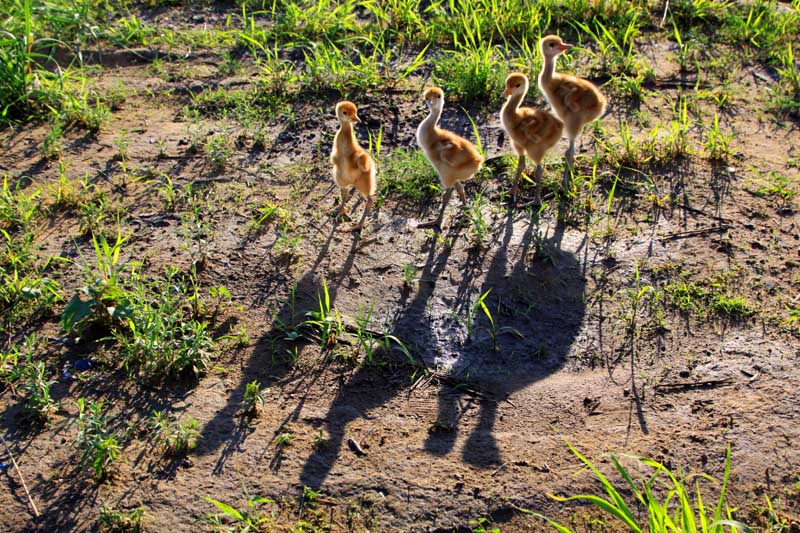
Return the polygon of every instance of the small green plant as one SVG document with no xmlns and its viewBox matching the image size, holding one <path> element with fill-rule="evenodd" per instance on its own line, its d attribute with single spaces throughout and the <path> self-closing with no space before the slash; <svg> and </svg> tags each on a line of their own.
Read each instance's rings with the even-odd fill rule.
<svg viewBox="0 0 800 533">
<path fill-rule="evenodd" d="M 732 149 L 731 145 L 733 138 L 731 134 L 724 133 L 719 126 L 719 115 L 715 113 L 713 123 L 707 134 L 707 139 L 705 145 L 705 149 L 708 156 L 711 160 L 720 161 L 727 161 L 731 156 L 735 155 L 735 150 Z"/>
<path fill-rule="evenodd" d="M 209 221 L 210 218 L 208 210 L 210 206 L 204 204 L 196 199 L 190 200 L 190 208 L 181 214 L 181 235 L 187 243 L 186 247 L 191 255 L 193 264 L 204 264 L 208 256 L 208 249 L 211 239 L 214 234 L 214 227 Z"/>
<path fill-rule="evenodd" d="M 315 509 L 317 507 L 320 494 L 320 492 L 315 490 L 307 486 L 303 486 L 303 500 L 305 505 L 311 509 Z"/>
<path fill-rule="evenodd" d="M 291 226 L 291 214 L 287 209 L 270 200 L 265 200 L 258 204 L 252 207 L 253 217 L 250 222 L 250 228 L 255 231 L 260 231 L 265 225 L 273 223 L 282 231 L 286 232 Z"/>
<path fill-rule="evenodd" d="M 260 384 L 255 379 L 251 382 L 246 384 L 243 401 L 243 410 L 246 412 L 256 412 L 264 406 L 264 399 Z"/>
<path fill-rule="evenodd" d="M 41 149 L 45 158 L 54 158 L 60 155 L 63 147 L 62 145 L 63 141 L 64 125 L 62 121 L 56 118 L 52 123 L 49 131 L 42 143 Z"/>
<path fill-rule="evenodd" d="M 790 306 L 789 304 L 785 304 L 785 308 L 788 314 L 788 316 L 786 320 L 786 324 L 790 326 L 796 324 L 800 325 L 800 306 Z"/>
<path fill-rule="evenodd" d="M 329 440 L 324 434 L 322 430 L 318 430 L 320 431 L 315 436 L 313 445 L 315 449 L 320 450 L 324 450 L 329 444 Z"/>
<path fill-rule="evenodd" d="M 689 135 L 691 128 L 687 97 L 681 96 L 677 104 L 673 104 L 673 110 L 674 118 L 670 121 L 669 126 L 666 131 L 666 139 L 663 146 L 662 158 L 666 159 L 683 157 L 692 154 Z"/>
<path fill-rule="evenodd" d="M 338 339 L 345 330 L 341 315 L 336 308 L 331 306 L 330 296 L 325 278 L 323 276 L 322 281 L 322 290 L 318 295 L 318 310 L 314 311 L 310 311 L 306 313 L 307 319 L 301 325 L 316 330 L 320 337 L 320 343 L 323 350 L 328 350 L 334 347 Z"/>
<path fill-rule="evenodd" d="M 118 152 L 118 156 L 120 160 L 124 162 L 128 160 L 129 154 L 130 138 L 129 140 L 127 129 L 126 131 L 123 127 L 120 131 L 118 136 L 114 138 L 114 143 L 117 148 Z"/>
<path fill-rule="evenodd" d="M 197 420 L 190 417 L 184 421 L 172 419 L 162 411 L 154 411 L 148 419 L 146 425 L 156 442 L 163 448 L 166 453 L 174 455 L 184 453 L 191 450 L 195 447 L 200 436 L 198 428 L 199 424 Z"/>
<path fill-rule="evenodd" d="M 775 107 L 780 111 L 785 113 L 789 113 L 795 116 L 800 116 L 800 72 L 796 65 L 792 42 L 787 42 L 785 52 L 777 54 L 777 59 L 780 66 L 777 69 L 781 79 L 781 84 L 774 92 Z"/>
<path fill-rule="evenodd" d="M 58 181 L 50 185 L 48 189 L 48 195 L 52 202 L 54 208 L 63 208 L 68 209 L 80 206 L 80 193 L 77 188 L 75 181 L 69 180 L 66 175 L 67 165 L 64 161 L 58 160 Z"/>
<path fill-rule="evenodd" d="M 295 438 L 295 435 L 290 432 L 282 432 L 276 436 L 276 445 L 279 449 L 284 448 L 290 445 Z"/>
<path fill-rule="evenodd" d="M 492 340 L 493 347 L 495 351 L 498 351 L 497 339 L 499 335 L 506 333 L 512 334 L 520 339 L 524 339 L 524 335 L 515 328 L 508 326 L 498 327 L 491 312 L 485 302 L 485 301 L 492 289 L 488 289 L 477 301 L 475 306 L 479 306 L 489 322 L 490 327 L 486 328 Z"/>
<path fill-rule="evenodd" d="M 58 408 L 58 404 L 53 399 L 51 393 L 50 388 L 56 381 L 47 379 L 47 371 L 44 362 L 33 363 L 29 361 L 23 372 L 25 380 L 22 384 L 22 389 L 26 392 L 25 409 L 35 417 L 40 420 L 45 421 L 49 418 L 50 414 Z"/>
<path fill-rule="evenodd" d="M 482 194 L 478 193 L 471 201 L 466 211 L 466 215 L 470 223 L 470 240 L 473 245 L 478 248 L 483 247 L 489 234 L 490 226 L 488 221 L 483 211 L 484 203 Z"/>
<path fill-rule="evenodd" d="M 207 160 L 215 171 L 220 172 L 224 170 L 233 154 L 233 148 L 227 134 L 223 133 L 213 135 L 204 143 L 204 152 Z"/>
<path fill-rule="evenodd" d="M 403 274 L 402 275 L 403 283 L 407 285 L 411 285 L 415 281 L 417 274 L 418 270 L 415 264 L 410 263 L 403 265 L 402 270 Z"/>
<path fill-rule="evenodd" d="M 108 420 L 103 411 L 104 405 L 102 401 L 88 403 L 82 398 L 78 398 L 77 403 L 79 413 L 76 422 L 78 426 L 79 432 L 75 442 L 76 446 L 83 451 L 80 461 L 81 465 L 91 464 L 96 479 L 103 479 L 108 473 L 111 466 L 120 456 L 122 449 L 117 437 L 108 427 Z"/>
<path fill-rule="evenodd" d="M 92 235 L 92 242 L 95 255 L 95 265 L 94 269 L 84 259 L 86 285 L 79 289 L 66 306 L 61 318 L 61 327 L 65 332 L 79 334 L 91 325 L 99 325 L 108 329 L 115 320 L 124 320 L 130 317 L 132 312 L 132 305 L 127 293 L 123 287 L 123 273 L 125 266 L 119 262 L 120 253 L 127 238 L 118 231 L 114 243 L 110 244 L 104 236 Z M 83 296 L 87 296 L 88 300 L 84 301 Z"/>
<path fill-rule="evenodd" d="M 168 450 L 173 454 L 184 453 L 193 449 L 196 445 L 197 441 L 200 437 L 199 424 L 197 420 L 191 417 L 184 421 L 177 421 L 173 426 L 172 433 L 166 441 Z"/>
<path fill-rule="evenodd" d="M 140 506 L 126 511 L 122 510 L 118 510 L 105 502 L 101 506 L 100 513 L 97 522 L 98 532 L 103 533 L 137 533 L 145 531 L 143 521 L 146 511 L 146 506 Z"/>
<path fill-rule="evenodd" d="M 644 510 L 644 520 L 634 513 L 621 492 L 587 459 L 567 441 L 571 451 L 596 477 L 608 495 L 608 499 L 588 494 L 581 494 L 567 497 L 549 496 L 559 502 L 582 501 L 595 506 L 604 513 L 620 521 L 629 531 L 640 533 L 647 531 L 668 531 L 694 533 L 723 533 L 726 527 L 745 533 L 753 533 L 748 526 L 733 519 L 731 510 L 724 506 L 730 470 L 730 446 L 726 450 L 725 468 L 719 496 L 715 508 L 707 507 L 702 498 L 699 481 L 695 481 L 695 498 L 692 498 L 690 480 L 692 476 L 714 482 L 712 477 L 706 474 L 691 476 L 677 475 L 662 464 L 651 459 L 640 457 L 636 459 L 642 466 L 652 470 L 653 474 L 639 485 L 634 482 L 632 477 L 613 454 L 609 458 L 617 471 L 627 484 L 625 488 L 631 491 L 634 497 L 633 503 Z M 524 509 L 519 510 L 542 519 L 561 533 L 570 533 L 570 529 L 540 514 Z M 665 499 L 660 498 L 656 482 L 661 483 L 668 492 Z M 662 481 L 664 475 L 667 479 Z"/>
<path fill-rule="evenodd" d="M 481 518 L 469 520 L 469 525 L 471 529 L 472 533 L 501 533 L 501 530 L 498 528 L 486 529 L 491 526 L 491 522 L 488 518 L 482 517 Z"/>
<path fill-rule="evenodd" d="M 105 229 L 105 222 L 111 215 L 111 205 L 104 191 L 96 191 L 92 198 L 80 204 L 79 209 L 79 231 L 81 235 L 87 237 L 94 234 L 103 234 Z"/>
<path fill-rule="evenodd" d="M 156 189 L 163 202 L 164 209 L 167 211 L 172 212 L 176 209 L 180 196 L 180 190 L 168 175 L 162 173 L 159 177 Z"/>
<path fill-rule="evenodd" d="M 785 175 L 776 171 L 772 171 L 758 178 L 754 178 L 746 181 L 745 186 L 746 190 L 752 194 L 761 197 L 770 198 L 779 201 L 781 206 L 785 206 L 795 198 L 798 194 L 796 184 Z"/>
<path fill-rule="evenodd" d="M 250 533 L 259 531 L 263 531 L 273 523 L 270 517 L 263 515 L 259 509 L 260 505 L 276 503 L 269 498 L 259 497 L 248 498 L 246 510 L 238 510 L 227 504 L 209 497 L 205 497 L 206 501 L 214 505 L 222 513 L 207 514 L 205 518 L 206 522 L 212 527 L 214 531 L 226 532 L 235 531 L 239 533 Z M 233 529 L 226 523 L 233 521 Z"/>
</svg>

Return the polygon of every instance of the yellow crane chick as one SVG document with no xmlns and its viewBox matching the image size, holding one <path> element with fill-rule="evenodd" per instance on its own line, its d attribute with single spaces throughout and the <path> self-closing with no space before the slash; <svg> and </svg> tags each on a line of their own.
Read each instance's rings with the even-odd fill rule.
<svg viewBox="0 0 800 533">
<path fill-rule="evenodd" d="M 461 182 L 473 177 L 481 167 L 484 159 L 475 146 L 469 141 L 454 133 L 439 127 L 438 123 L 443 110 L 444 100 L 444 92 L 438 87 L 429 87 L 424 94 L 424 100 L 430 111 L 429 115 L 419 124 L 417 131 L 417 143 L 435 169 L 446 192 L 443 198 L 441 210 L 436 220 L 418 225 L 419 228 L 432 227 L 440 228 L 446 207 L 455 188 L 464 204 L 466 204 L 466 196 Z"/>
<path fill-rule="evenodd" d="M 605 97 L 594 84 L 587 80 L 572 75 L 555 72 L 556 58 L 572 46 L 563 42 L 559 36 L 549 35 L 540 40 L 539 46 L 544 59 L 542 69 L 538 79 L 539 86 L 557 116 L 563 121 L 569 141 L 569 147 L 565 155 L 566 165 L 563 182 L 564 189 L 568 189 L 574 162 L 575 140 L 585 125 L 601 117 L 605 112 L 607 101 Z"/>
<path fill-rule="evenodd" d="M 502 126 L 510 139 L 513 150 L 519 158 L 518 166 L 511 190 L 512 200 L 516 199 L 517 190 L 520 177 L 525 170 L 525 155 L 536 163 L 535 180 L 536 185 L 535 202 L 541 203 L 541 183 L 543 172 L 542 161 L 547 151 L 558 143 L 562 135 L 563 129 L 563 122 L 545 110 L 520 106 L 529 89 L 529 81 L 526 75 L 519 73 L 512 73 L 507 77 L 503 94 L 507 99 L 502 108 L 500 114 Z"/>
<path fill-rule="evenodd" d="M 366 201 L 364 213 L 359 223 L 347 231 L 360 231 L 364 226 L 366 218 L 373 204 L 373 196 L 376 191 L 376 165 L 369 153 L 358 144 L 352 124 L 360 122 L 355 105 L 347 100 L 337 103 L 335 110 L 340 126 L 335 136 L 330 158 L 333 168 L 333 176 L 336 183 L 341 189 L 341 205 L 337 212 L 338 216 L 347 216 L 346 205 L 350 195 L 350 188 L 354 186 Z"/>
</svg>

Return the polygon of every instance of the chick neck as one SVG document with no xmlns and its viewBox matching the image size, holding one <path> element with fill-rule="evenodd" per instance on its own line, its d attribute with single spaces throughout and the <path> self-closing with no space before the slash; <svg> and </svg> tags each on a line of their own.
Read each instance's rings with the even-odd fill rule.
<svg viewBox="0 0 800 533">
<path fill-rule="evenodd" d="M 544 60 L 539 78 L 539 84 L 548 84 L 553 78 L 555 72 L 556 56 L 552 55 L 546 55 L 542 54 L 544 55 Z"/>
<path fill-rule="evenodd" d="M 518 94 L 513 94 L 508 97 L 501 110 L 501 118 L 504 122 L 515 115 L 520 105 L 528 91 L 528 87 L 525 86 L 524 90 Z"/>
<path fill-rule="evenodd" d="M 427 135 L 435 130 L 440 119 L 443 109 L 443 105 L 438 105 L 434 104 L 429 106 L 430 112 L 428 116 L 420 123 L 418 130 L 419 136 L 422 138 L 427 137 Z"/>
<path fill-rule="evenodd" d="M 343 120 L 345 121 L 340 121 L 340 127 L 339 131 L 338 140 L 339 144 L 348 147 L 353 148 L 356 144 L 356 139 L 352 122 L 348 120 Z"/>
</svg>

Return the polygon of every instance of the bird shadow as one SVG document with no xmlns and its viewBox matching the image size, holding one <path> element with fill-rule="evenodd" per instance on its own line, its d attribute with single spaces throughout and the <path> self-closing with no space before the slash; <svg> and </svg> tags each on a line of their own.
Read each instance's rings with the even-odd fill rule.
<svg viewBox="0 0 800 533">
<path fill-rule="evenodd" d="M 270 328 L 254 343 L 252 351 L 246 361 L 242 363 L 242 376 L 238 384 L 228 395 L 226 404 L 202 428 L 195 452 L 200 455 L 219 453 L 214 469 L 214 474 L 220 474 L 233 454 L 243 451 L 245 441 L 253 432 L 252 421 L 242 408 L 247 384 L 255 380 L 265 387 L 276 387 L 299 399 L 296 407 L 279 426 L 276 436 L 284 425 L 298 418 L 307 397 L 308 392 L 324 370 L 324 365 L 300 372 L 293 363 L 315 341 L 298 333 L 308 310 L 317 308 L 319 295 L 327 290 L 332 307 L 335 302 L 337 291 L 353 266 L 361 241 L 357 234 L 353 234 L 347 257 L 338 273 L 327 283 L 320 268 L 323 261 L 329 254 L 332 241 L 339 227 L 333 224 L 313 264 L 295 280 L 285 279 L 282 287 L 275 284 L 275 273 L 267 273 L 260 300 L 265 300 L 267 294 L 275 297 L 280 293 L 282 302 L 272 315 Z M 271 463 L 273 469 L 280 466 L 280 448 Z"/>
<path fill-rule="evenodd" d="M 418 290 L 410 300 L 406 299 L 390 319 L 391 326 L 387 334 L 396 339 L 414 339 L 413 343 L 404 344 L 403 350 L 389 350 L 381 354 L 383 358 L 380 365 L 363 365 L 348 379 L 340 383 L 335 397 L 327 413 L 321 421 L 328 433 L 324 446 L 319 446 L 306 461 L 300 475 L 300 481 L 305 486 L 319 489 L 328 477 L 343 447 L 348 424 L 360 418 L 369 419 L 368 411 L 387 403 L 410 386 L 409 374 L 419 370 L 419 362 L 412 359 L 413 354 L 425 349 L 431 333 L 425 326 L 426 311 L 457 240 L 460 230 L 458 226 L 452 224 L 444 236 L 437 231 L 429 241 L 426 259 L 419 276 Z"/>
<path fill-rule="evenodd" d="M 502 454 L 494 436 L 498 407 L 514 393 L 551 374 L 563 365 L 582 324 L 585 308 L 584 298 L 585 284 L 578 260 L 573 252 L 562 248 L 564 226 L 558 223 L 552 228 L 544 228 L 534 215 L 519 239 L 514 239 L 515 224 L 513 212 L 509 212 L 504 223 L 503 236 L 490 255 L 481 286 L 474 294 L 476 299 L 467 306 L 475 309 L 467 315 L 471 321 L 468 339 L 452 353 L 453 359 L 444 361 L 447 372 L 439 393 L 438 416 L 425 443 L 425 450 L 437 457 L 451 452 L 457 439 L 460 420 L 463 416 L 462 402 L 469 397 L 479 405 L 478 422 L 467 438 L 461 451 L 463 461 L 477 467 L 488 467 L 502 463 Z"/>
</svg>

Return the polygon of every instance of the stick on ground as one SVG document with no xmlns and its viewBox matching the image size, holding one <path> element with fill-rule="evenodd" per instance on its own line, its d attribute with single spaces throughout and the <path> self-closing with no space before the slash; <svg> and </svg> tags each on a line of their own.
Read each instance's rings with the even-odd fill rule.
<svg viewBox="0 0 800 533">
<path fill-rule="evenodd" d="M 37 519 L 40 515 L 39 512 L 31 496 L 24 479 L 11 451 L 2 435 L 0 435 L 0 439 L 7 452 L 18 475 L 19 476 L 29 502 Z"/>
</svg>

